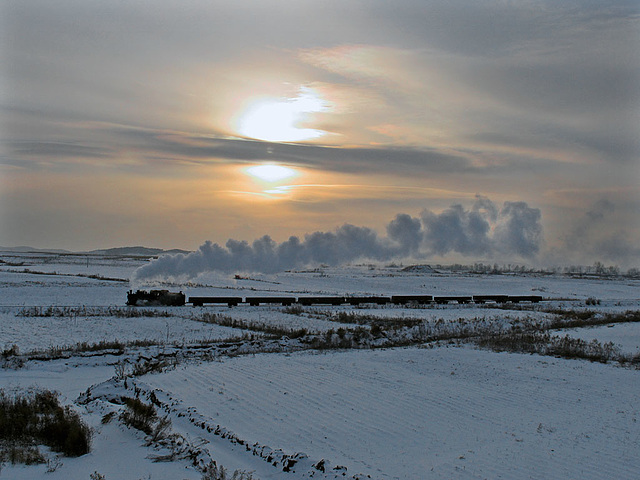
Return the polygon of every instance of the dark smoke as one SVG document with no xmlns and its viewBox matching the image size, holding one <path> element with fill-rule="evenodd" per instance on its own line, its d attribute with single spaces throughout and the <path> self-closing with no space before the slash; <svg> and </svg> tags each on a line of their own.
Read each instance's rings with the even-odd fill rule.
<svg viewBox="0 0 640 480">
<path fill-rule="evenodd" d="M 539 251 L 542 240 L 541 212 L 523 202 L 505 202 L 501 210 L 486 197 L 477 196 L 474 204 L 469 211 L 461 205 L 454 205 L 439 214 L 424 209 L 419 219 L 406 214 L 399 214 L 387 225 L 385 237 L 381 237 L 372 229 L 346 224 L 331 232 L 316 232 L 305 235 L 303 240 L 295 236 L 279 244 L 266 235 L 251 243 L 230 239 L 223 247 L 208 241 L 195 252 L 161 257 L 138 269 L 131 280 L 135 282 L 157 278 L 169 278 L 178 279 L 193 278 L 204 272 L 257 272 L 270 273 L 317 264 L 338 265 L 365 259 L 383 261 L 406 258 L 421 258 L 452 253 L 483 258 L 499 255 L 533 258 Z"/>
</svg>

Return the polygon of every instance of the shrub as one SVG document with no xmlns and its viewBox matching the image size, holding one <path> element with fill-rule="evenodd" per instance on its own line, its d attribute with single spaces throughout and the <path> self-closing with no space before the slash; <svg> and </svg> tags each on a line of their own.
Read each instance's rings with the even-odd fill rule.
<svg viewBox="0 0 640 480">
<path fill-rule="evenodd" d="M 283 311 L 284 313 L 298 316 L 303 315 L 306 311 L 302 306 L 298 305 L 294 305 L 292 306 L 286 307 Z"/>
<path fill-rule="evenodd" d="M 153 432 L 153 425 L 157 418 L 157 414 L 154 406 L 150 404 L 146 404 L 137 398 L 132 398 L 126 397 L 123 398 L 126 408 L 121 416 L 121 420 L 128 426 L 140 430 L 149 435 Z"/>
<path fill-rule="evenodd" d="M 15 463 L 31 463 L 38 458 L 36 445 L 41 444 L 47 445 L 54 451 L 72 457 L 84 455 L 90 451 L 91 430 L 71 408 L 61 406 L 55 393 L 46 390 L 24 395 L 18 395 L 12 398 L 0 390 L 0 440 L 2 444 L 2 458 Z M 16 450 L 16 446 L 23 446 L 21 453 Z"/>
<path fill-rule="evenodd" d="M 136 398 L 123 397 L 123 400 L 126 407 L 120 418 L 124 424 L 133 428 L 140 430 L 149 436 L 149 444 L 156 443 L 169 436 L 171 425 L 170 419 L 166 417 L 159 417 L 153 404 L 147 404 Z"/>
<path fill-rule="evenodd" d="M 258 332 L 273 336 L 273 338 L 278 338 L 286 336 L 292 339 L 304 337 L 308 333 L 306 329 L 295 329 L 259 322 L 249 322 L 224 315 L 206 312 L 200 315 L 193 316 L 191 320 L 207 323 L 216 324 L 222 326 Z"/>
<path fill-rule="evenodd" d="M 253 476 L 249 473 L 242 471 L 238 470 L 234 471 L 231 477 L 229 477 L 225 468 L 221 466 L 219 468 L 214 461 L 211 461 L 204 469 L 202 480 L 253 480 Z"/>
<path fill-rule="evenodd" d="M 109 412 L 102 417 L 101 422 L 102 424 L 106 424 L 110 423 L 114 416 L 115 416 L 115 412 Z"/>
<path fill-rule="evenodd" d="M 0 461 L 3 462 L 7 461 L 13 464 L 18 464 L 31 465 L 42 464 L 46 462 L 45 458 L 36 446 L 20 444 L 10 444 L 0 452 Z"/>
<path fill-rule="evenodd" d="M 145 359 L 135 364 L 132 369 L 131 376 L 140 376 L 144 375 L 148 373 L 158 373 L 162 372 L 163 368 L 168 367 L 169 363 L 163 360 Z"/>
<path fill-rule="evenodd" d="M 59 307 L 51 306 L 47 307 L 36 306 L 32 307 L 25 307 L 19 310 L 17 315 L 21 317 L 54 317 L 69 318 L 103 316 L 101 317 L 112 316 L 119 318 L 160 317 L 170 317 L 174 315 L 173 313 L 155 309 L 143 309 L 128 307 L 88 307 L 84 306 L 80 307 Z"/>
<path fill-rule="evenodd" d="M 14 344 L 9 347 L 5 348 L 6 349 L 1 352 L 2 357 L 7 358 L 13 356 L 17 356 L 19 353 L 19 349 L 17 345 Z"/>
<path fill-rule="evenodd" d="M 382 329 L 379 323 L 375 323 L 371 326 L 370 333 L 375 337 L 376 337 L 380 335 L 382 331 Z"/>
<path fill-rule="evenodd" d="M 496 351 L 503 351 L 525 353 L 532 353 L 555 356 L 572 359 L 580 358 L 605 363 L 612 360 L 623 361 L 624 357 L 612 342 L 602 344 L 596 340 L 588 342 L 581 339 L 573 338 L 567 335 L 563 337 L 553 336 L 548 333 L 536 332 L 511 332 L 500 334 L 482 336 L 475 341 L 479 346 L 492 349 Z"/>
</svg>

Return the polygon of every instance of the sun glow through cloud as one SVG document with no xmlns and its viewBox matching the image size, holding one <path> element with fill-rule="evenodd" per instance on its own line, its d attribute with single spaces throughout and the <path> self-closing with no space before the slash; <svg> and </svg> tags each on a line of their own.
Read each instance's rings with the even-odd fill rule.
<svg viewBox="0 0 640 480">
<path fill-rule="evenodd" d="M 267 164 L 247 168 L 245 171 L 253 177 L 265 182 L 276 182 L 297 176 L 298 174 L 294 169 L 280 165 L 272 164 Z"/>
<path fill-rule="evenodd" d="M 238 132 L 247 137 L 274 142 L 293 142 L 313 139 L 325 135 L 326 131 L 301 127 L 310 114 L 322 112 L 327 110 L 327 104 L 311 89 L 307 87 L 301 87 L 297 96 L 293 98 L 281 99 L 266 99 L 255 102 L 242 114 L 237 126 Z"/>
</svg>

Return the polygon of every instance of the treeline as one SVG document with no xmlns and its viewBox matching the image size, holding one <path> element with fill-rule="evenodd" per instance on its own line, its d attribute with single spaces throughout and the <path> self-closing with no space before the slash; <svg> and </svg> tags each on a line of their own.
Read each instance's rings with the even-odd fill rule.
<svg viewBox="0 0 640 480">
<path fill-rule="evenodd" d="M 496 263 L 492 264 L 487 264 L 480 262 L 470 265 L 461 264 L 441 265 L 439 264 L 432 267 L 441 271 L 449 271 L 459 273 L 494 274 L 507 274 L 509 273 L 516 274 L 567 275 L 574 276 L 590 276 L 619 277 L 640 278 L 640 268 L 630 268 L 624 272 L 618 265 L 613 265 L 607 266 L 600 262 L 596 262 L 589 266 L 577 265 L 550 267 L 534 267 L 523 265 L 506 264 L 500 265 Z"/>
</svg>

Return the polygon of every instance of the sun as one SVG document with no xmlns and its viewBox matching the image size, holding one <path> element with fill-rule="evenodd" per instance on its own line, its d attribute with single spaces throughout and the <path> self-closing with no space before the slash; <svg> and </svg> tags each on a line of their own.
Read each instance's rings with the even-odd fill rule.
<svg viewBox="0 0 640 480">
<path fill-rule="evenodd" d="M 292 98 L 270 99 L 263 99 L 252 103 L 246 111 L 241 115 L 237 125 L 237 131 L 244 136 L 255 139 L 273 142 L 294 142 L 315 139 L 328 133 L 318 129 L 306 128 L 299 126 L 312 114 L 327 110 L 327 104 L 320 98 L 318 94 L 308 87 L 301 87 L 297 96 Z"/>
<path fill-rule="evenodd" d="M 266 164 L 246 168 L 246 173 L 253 177 L 265 182 L 278 182 L 298 175 L 297 171 L 291 168 L 285 166 L 274 164 Z"/>
</svg>

